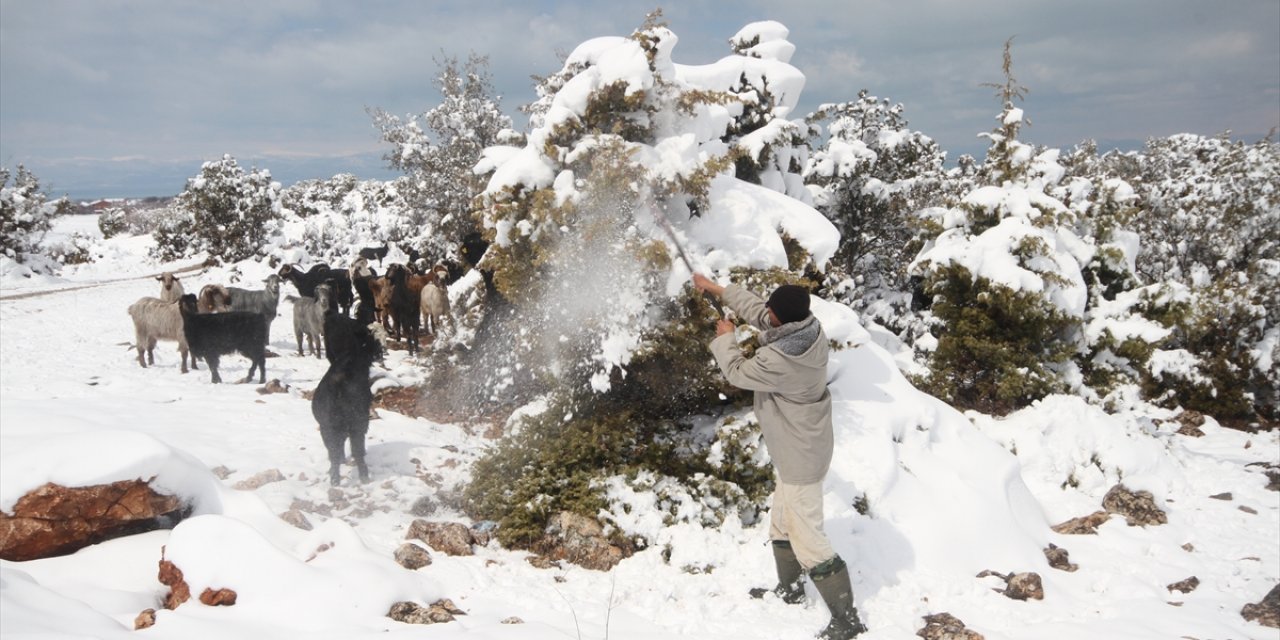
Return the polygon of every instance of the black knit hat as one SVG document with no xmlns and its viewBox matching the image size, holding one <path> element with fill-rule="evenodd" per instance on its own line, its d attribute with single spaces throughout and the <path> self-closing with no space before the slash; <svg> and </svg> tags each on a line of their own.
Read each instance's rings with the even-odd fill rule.
<svg viewBox="0 0 1280 640">
<path fill-rule="evenodd" d="M 806 288 L 796 285 L 784 285 L 777 288 L 770 297 L 767 303 L 767 307 L 772 310 L 782 324 L 806 319 L 810 313 L 810 294 Z"/>
</svg>

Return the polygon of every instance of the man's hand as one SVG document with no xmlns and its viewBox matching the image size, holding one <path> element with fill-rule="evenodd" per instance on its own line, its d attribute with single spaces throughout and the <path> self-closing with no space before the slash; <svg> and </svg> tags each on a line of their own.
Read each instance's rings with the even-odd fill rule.
<svg viewBox="0 0 1280 640">
<path fill-rule="evenodd" d="M 734 331 L 735 327 L 734 323 L 731 321 L 726 319 L 722 319 L 717 322 L 716 329 L 716 333 L 717 337 Z"/>
<path fill-rule="evenodd" d="M 695 288 L 712 294 L 718 297 L 723 293 L 725 287 L 717 284 L 706 276 L 699 273 L 695 273 L 692 278 Z"/>
</svg>

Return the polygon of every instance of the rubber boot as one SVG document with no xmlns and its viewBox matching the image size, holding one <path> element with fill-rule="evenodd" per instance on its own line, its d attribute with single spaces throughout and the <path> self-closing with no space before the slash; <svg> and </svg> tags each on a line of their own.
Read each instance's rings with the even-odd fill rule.
<svg viewBox="0 0 1280 640">
<path fill-rule="evenodd" d="M 828 625 L 817 637 L 823 640 L 848 640 L 857 636 L 867 630 L 860 620 L 854 604 L 850 578 L 845 562 L 837 555 L 813 568 L 809 573 L 819 593 L 831 612 L 832 618 Z"/>
<path fill-rule="evenodd" d="M 760 588 L 750 589 L 750 595 L 755 598 L 762 598 L 771 591 L 781 599 L 788 604 L 797 604 L 804 600 L 804 594 L 802 568 L 793 550 L 789 540 L 774 540 L 772 544 L 778 581 L 777 585 L 771 590 Z"/>
</svg>

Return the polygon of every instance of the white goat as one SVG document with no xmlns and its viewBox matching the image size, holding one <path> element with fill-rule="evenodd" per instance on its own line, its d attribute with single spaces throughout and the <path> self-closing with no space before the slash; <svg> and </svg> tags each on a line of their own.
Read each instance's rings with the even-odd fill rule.
<svg viewBox="0 0 1280 640">
<path fill-rule="evenodd" d="M 424 327 L 428 333 L 435 335 L 439 333 L 441 319 L 445 318 L 452 324 L 447 290 L 442 281 L 437 280 L 424 285 L 420 294 L 420 310 L 424 320 Z"/>
<path fill-rule="evenodd" d="M 329 310 L 331 290 L 328 284 L 316 285 L 315 292 L 315 297 L 298 297 L 288 296 L 287 299 L 293 303 L 293 325 L 298 347 L 298 355 L 305 355 L 303 348 L 303 336 L 306 335 L 311 351 L 317 358 L 321 358 L 322 343 L 321 339 L 324 323 L 324 316 Z"/>
<path fill-rule="evenodd" d="M 185 293 L 184 289 L 179 278 L 171 272 L 164 272 L 155 278 L 162 283 L 159 299 L 165 302 L 177 302 Z"/>
<path fill-rule="evenodd" d="M 190 355 L 187 341 L 183 331 L 183 321 L 177 302 L 166 302 L 160 299 L 151 297 L 143 297 L 129 307 L 128 312 L 133 320 L 135 328 L 135 344 L 138 356 L 138 363 L 144 368 L 149 364 L 154 365 L 153 350 L 158 340 L 177 341 L 181 359 L 181 373 L 188 372 L 187 361 L 190 357 L 190 369 L 197 370 L 195 357 Z"/>
</svg>

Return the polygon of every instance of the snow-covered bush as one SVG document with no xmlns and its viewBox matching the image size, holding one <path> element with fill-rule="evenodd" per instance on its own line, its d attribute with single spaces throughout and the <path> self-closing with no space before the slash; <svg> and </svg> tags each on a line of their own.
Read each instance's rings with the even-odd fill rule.
<svg viewBox="0 0 1280 640">
<path fill-rule="evenodd" d="M 692 294 L 676 238 L 698 269 L 724 277 L 747 270 L 770 273 L 774 281 L 802 281 L 805 271 L 820 271 L 835 250 L 838 236 L 828 221 L 796 196 L 803 153 L 793 147 L 792 125 L 784 120 L 796 102 L 803 77 L 784 60 L 792 49 L 778 23 L 751 24 L 731 40 L 742 52 L 705 66 L 678 65 L 671 58 L 676 38 L 654 15 L 631 36 L 588 40 L 568 56 L 562 70 L 543 81 L 533 129 L 522 146 L 490 146 L 479 167 L 490 179 L 481 197 L 483 230 L 493 244 L 479 266 L 491 272 L 496 295 L 470 353 L 458 364 L 481 396 L 519 402 L 546 395 L 554 408 L 529 421 L 478 464 L 466 496 L 473 516 L 501 521 L 505 543 L 529 544 L 550 515 L 566 508 L 594 518 L 606 505 L 606 480 L 615 476 L 672 478 L 709 502 L 760 494 L 755 486 L 712 492 L 698 476 L 711 473 L 704 445 L 677 451 L 677 420 L 692 414 L 721 412 L 721 392 L 740 401 L 742 396 L 724 386 L 707 352 L 716 315 L 703 297 Z M 734 94 L 744 81 L 751 86 L 771 88 L 769 109 L 742 120 L 755 96 Z M 742 474 L 745 485 L 760 480 L 759 475 Z M 748 176 L 738 158 L 750 159 Z"/>
<path fill-rule="evenodd" d="M 283 212 L 280 227 L 283 245 L 286 250 L 300 248 L 312 259 L 335 265 L 348 265 L 363 247 L 390 244 L 407 249 L 428 246 L 438 235 L 436 228 L 423 222 L 421 214 L 406 202 L 403 196 L 404 178 L 388 182 L 376 180 L 359 181 L 352 174 L 341 174 L 327 180 L 310 180 L 297 183 L 284 190 L 281 195 Z"/>
<path fill-rule="evenodd" d="M 181 236 L 184 230 L 174 225 L 162 226 L 156 233 L 157 254 L 178 257 L 188 255 L 191 250 L 202 250 L 225 261 L 234 262 L 261 254 L 269 239 L 275 233 L 280 212 L 280 184 L 272 180 L 269 171 L 255 169 L 245 172 L 231 155 L 224 155 L 222 159 L 204 163 L 198 176 L 188 179 L 186 187 L 176 200 L 176 207 L 190 216 L 190 227 L 184 231 L 189 237 L 184 240 Z"/>
<path fill-rule="evenodd" d="M 0 167 L 0 251 L 5 256 L 22 263 L 28 254 L 36 251 L 40 242 L 51 227 L 53 218 L 69 212 L 71 203 L 64 197 L 52 201 L 42 192 L 38 178 L 22 165 L 18 165 L 15 176 L 7 167 Z"/>
</svg>

